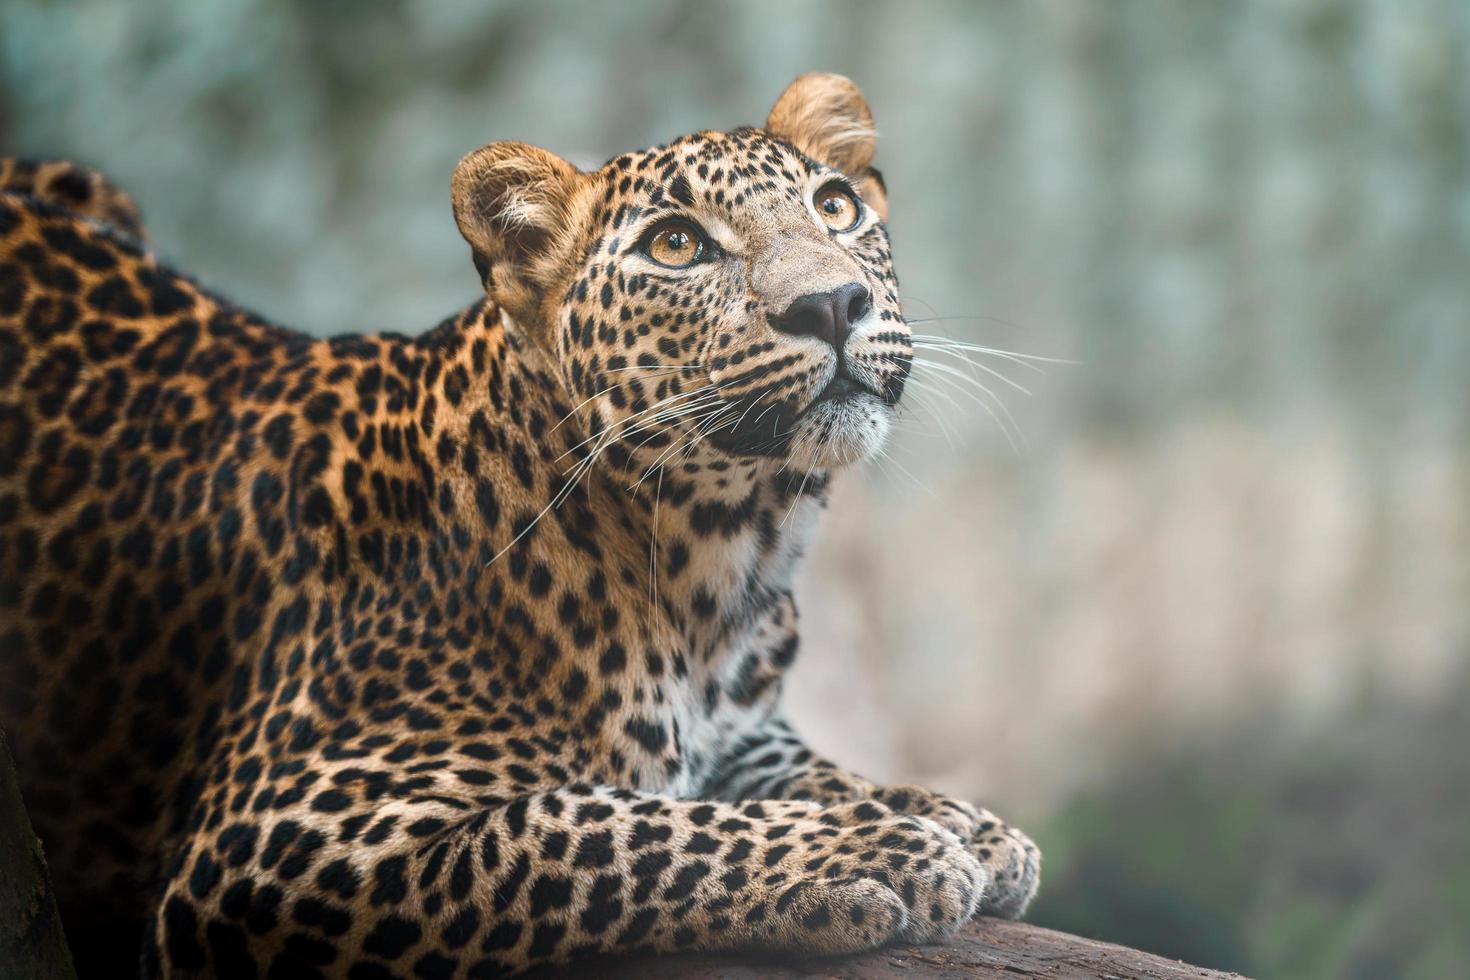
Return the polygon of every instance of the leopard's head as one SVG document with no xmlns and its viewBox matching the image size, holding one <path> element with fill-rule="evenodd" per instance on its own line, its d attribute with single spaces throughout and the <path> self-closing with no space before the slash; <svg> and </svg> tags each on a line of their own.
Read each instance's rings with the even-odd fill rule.
<svg viewBox="0 0 1470 980">
<path fill-rule="evenodd" d="M 840 75 L 802 75 L 780 96 L 763 127 L 697 133 L 651 149 L 619 155 L 596 171 L 583 172 L 550 152 L 513 141 L 489 144 L 461 160 L 452 180 L 455 214 L 488 292 L 528 339 L 554 354 L 573 401 L 603 446 L 628 454 L 652 451 L 687 466 L 758 466 L 771 459 L 804 470 L 839 466 L 877 453 L 887 434 L 908 373 L 913 348 L 900 308 L 885 222 L 887 202 L 881 175 L 872 166 L 875 134 L 870 110 L 856 85 Z"/>
</svg>

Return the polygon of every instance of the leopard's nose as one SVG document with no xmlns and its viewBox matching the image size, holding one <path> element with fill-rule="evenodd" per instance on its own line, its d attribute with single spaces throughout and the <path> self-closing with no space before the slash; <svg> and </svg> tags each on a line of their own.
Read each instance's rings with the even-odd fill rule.
<svg viewBox="0 0 1470 980">
<path fill-rule="evenodd" d="M 827 292 L 807 294 L 797 298 L 779 315 L 772 315 L 767 318 L 774 330 L 796 336 L 811 336 L 825 341 L 840 353 L 853 329 L 852 325 L 866 315 L 870 307 L 871 297 L 869 290 L 860 283 L 852 282 Z"/>
</svg>

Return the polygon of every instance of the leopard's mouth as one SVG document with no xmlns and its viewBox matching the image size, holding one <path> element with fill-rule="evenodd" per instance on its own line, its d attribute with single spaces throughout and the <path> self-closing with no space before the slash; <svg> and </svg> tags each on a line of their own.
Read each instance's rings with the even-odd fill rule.
<svg viewBox="0 0 1470 980">
<path fill-rule="evenodd" d="M 875 390 L 870 384 L 844 371 L 838 371 L 817 395 L 802 405 L 788 400 L 762 404 L 755 395 L 730 403 L 736 419 L 711 431 L 708 437 L 713 445 L 725 452 L 737 455 L 782 458 L 790 455 L 793 442 L 805 428 L 833 428 L 871 424 L 871 415 L 888 413 L 897 399 Z"/>
<path fill-rule="evenodd" d="M 804 410 L 803 414 L 809 414 L 819 405 L 825 402 L 840 402 L 852 400 L 866 395 L 884 400 L 882 395 L 844 371 L 838 372 Z"/>
<path fill-rule="evenodd" d="M 730 454 L 747 456 L 784 457 L 796 424 L 804 412 L 788 401 L 762 402 L 758 393 L 733 400 L 729 405 L 735 419 L 713 430 L 709 438 L 716 447 Z"/>
</svg>

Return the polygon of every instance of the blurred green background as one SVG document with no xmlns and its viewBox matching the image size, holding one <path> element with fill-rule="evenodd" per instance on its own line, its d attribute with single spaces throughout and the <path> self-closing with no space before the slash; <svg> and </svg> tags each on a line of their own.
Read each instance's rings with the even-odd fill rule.
<svg viewBox="0 0 1470 980">
<path fill-rule="evenodd" d="M 269 316 L 314 332 L 421 329 L 474 298 L 478 284 L 448 211 L 448 174 L 462 153 L 498 137 L 541 143 L 584 165 L 691 130 L 760 122 L 783 86 L 802 70 L 839 70 L 860 82 L 875 109 L 905 304 L 927 332 L 1081 363 L 1032 372 L 1004 359 L 986 362 L 1031 390 L 1029 397 L 984 374 L 1024 437 L 1014 450 L 989 412 L 962 398 L 915 415 L 887 465 L 845 479 L 801 585 L 807 649 L 791 690 L 797 723 L 837 757 L 880 778 L 922 780 L 981 801 L 1032 830 L 1048 856 L 1037 922 L 1266 977 L 1470 976 L 1470 54 L 1470 11 L 1456 0 L 917 3 L 802 2 L 513 4 L 483 0 L 288 3 L 283 0 L 8 0 L 0 6 L 0 151 L 73 158 L 102 167 L 139 198 L 158 249 L 208 285 Z"/>
</svg>

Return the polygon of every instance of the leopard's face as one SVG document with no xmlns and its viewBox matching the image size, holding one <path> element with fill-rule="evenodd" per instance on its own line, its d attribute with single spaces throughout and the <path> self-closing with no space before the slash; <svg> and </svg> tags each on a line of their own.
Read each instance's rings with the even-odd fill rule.
<svg viewBox="0 0 1470 980">
<path fill-rule="evenodd" d="M 595 444 L 676 461 L 724 456 L 745 462 L 773 459 L 801 470 L 835 467 L 875 455 L 886 438 L 908 374 L 912 350 L 899 299 L 884 219 L 887 205 L 881 179 L 871 167 L 872 120 L 833 76 L 811 76 L 813 92 L 788 91 L 764 128 L 698 133 L 649 150 L 621 155 L 593 173 L 582 174 L 546 152 L 516 144 L 493 144 L 465 160 L 456 176 L 456 208 L 492 295 L 507 303 L 512 315 L 540 322 L 578 412 L 589 421 Z"/>
<path fill-rule="evenodd" d="M 874 454 L 881 445 L 902 392 L 911 354 L 882 217 L 847 176 L 759 130 L 689 136 L 665 147 L 618 157 L 596 175 L 605 197 L 585 238 L 592 243 L 573 271 L 558 322 L 559 353 L 575 398 L 596 403 L 602 426 L 617 428 L 655 447 L 706 442 L 731 455 L 789 458 L 800 467 L 836 466 Z"/>
</svg>

